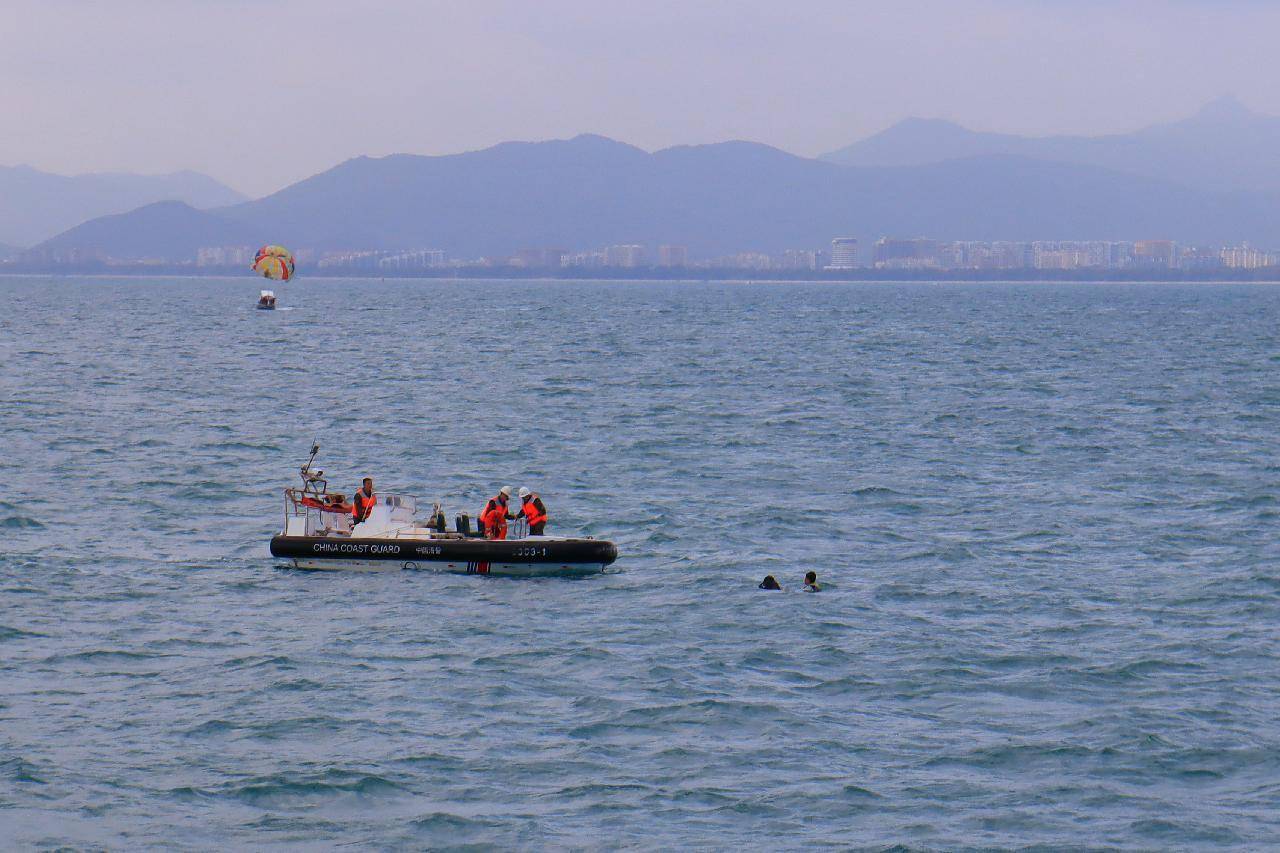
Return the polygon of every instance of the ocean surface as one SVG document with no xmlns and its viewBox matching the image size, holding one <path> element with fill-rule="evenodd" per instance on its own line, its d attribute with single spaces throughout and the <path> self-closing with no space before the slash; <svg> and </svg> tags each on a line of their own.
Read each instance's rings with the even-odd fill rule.
<svg viewBox="0 0 1280 853">
<path fill-rule="evenodd" d="M 259 282 L 245 279 L 0 278 L 0 846 L 98 848 L 438 847 L 791 849 L 795 847 L 1253 849 L 1280 847 L 1280 286 L 1109 284 L 787 284 L 298 280 L 276 287 L 283 311 L 253 311 Z M 612 538 L 622 554 L 612 573 L 589 578 L 522 580 L 422 573 L 306 573 L 276 566 L 267 547 L 313 439 L 334 487 L 350 493 L 361 478 L 472 514 L 502 484 L 542 493 L 556 531 Z M 756 589 L 764 574 L 778 577 L 782 593 Z M 799 590 L 811 568 L 826 589 Z"/>
</svg>

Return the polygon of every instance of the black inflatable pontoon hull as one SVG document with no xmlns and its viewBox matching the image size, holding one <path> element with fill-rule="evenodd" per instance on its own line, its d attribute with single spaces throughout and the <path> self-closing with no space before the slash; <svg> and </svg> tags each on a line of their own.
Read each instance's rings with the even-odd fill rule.
<svg viewBox="0 0 1280 853">
<path fill-rule="evenodd" d="M 590 539 L 542 539 L 537 537 L 518 540 L 454 539 L 373 539 L 293 536 L 275 535 L 269 547 L 274 557 L 289 559 L 299 568 L 384 570 L 415 569 L 474 574 L 538 575 L 547 574 L 581 574 L 600 572 L 617 559 L 617 548 L 611 541 Z"/>
</svg>

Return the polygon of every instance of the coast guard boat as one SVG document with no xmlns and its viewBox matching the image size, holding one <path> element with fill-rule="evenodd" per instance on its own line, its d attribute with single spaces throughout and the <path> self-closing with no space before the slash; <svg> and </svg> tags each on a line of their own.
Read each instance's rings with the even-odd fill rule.
<svg viewBox="0 0 1280 853">
<path fill-rule="evenodd" d="M 616 560 L 617 550 L 612 542 L 585 537 L 529 535 L 522 518 L 509 525 L 508 540 L 490 540 L 471 530 L 468 516 L 458 515 L 453 532 L 447 530 L 444 514 L 437 503 L 426 520 L 417 517 L 417 499 L 402 494 L 379 494 L 368 518 L 356 525 L 344 495 L 329 491 L 322 471 L 311 468 L 320 447 L 316 444 L 307 463 L 300 470 L 302 488 L 285 488 L 284 529 L 270 540 L 270 553 L 299 569 L 380 571 L 399 570 L 423 570 L 452 573 L 515 576 L 581 575 L 599 573 Z"/>
</svg>

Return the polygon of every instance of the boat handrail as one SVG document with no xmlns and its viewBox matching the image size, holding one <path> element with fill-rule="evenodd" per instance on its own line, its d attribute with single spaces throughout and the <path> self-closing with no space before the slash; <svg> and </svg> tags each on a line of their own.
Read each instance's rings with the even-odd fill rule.
<svg viewBox="0 0 1280 853">
<path fill-rule="evenodd" d="M 316 483 L 308 482 L 303 488 L 285 487 L 284 530 L 288 530 L 290 517 L 301 517 L 309 520 L 305 524 L 309 536 L 313 529 L 323 528 L 327 532 L 350 535 L 354 526 L 351 516 L 351 506 L 345 493 L 328 491 L 326 487 L 315 488 Z M 387 506 L 391 510 L 407 511 L 412 515 L 417 515 L 417 497 L 403 493 L 378 491 L 378 504 Z M 396 537 L 408 530 L 428 530 L 441 534 L 449 531 L 438 531 L 422 519 L 413 518 L 402 523 L 382 528 L 378 535 Z M 520 540 L 529 537 L 529 527 L 527 519 L 520 517 L 508 521 L 507 540 Z M 312 505 L 303 500 L 308 498 L 318 502 L 325 502 L 332 494 L 342 498 L 342 503 L 323 507 Z M 325 523 L 324 515 L 328 515 L 336 524 Z M 315 472 L 318 482 L 323 483 L 319 478 L 320 472 Z"/>
<path fill-rule="evenodd" d="M 406 530 L 422 530 L 448 538 L 451 532 L 447 530 L 441 531 L 436 528 L 428 526 L 420 519 L 416 519 L 411 522 L 393 527 L 384 528 L 380 535 L 395 536 Z M 526 519 L 520 518 L 508 521 L 507 540 L 517 540 L 527 538 L 528 534 L 528 524 Z"/>
<path fill-rule="evenodd" d="M 377 502 L 395 508 L 407 508 L 415 513 L 417 509 L 417 497 L 403 492 L 395 492 L 378 490 L 376 494 Z M 327 488 L 313 492 L 307 488 L 285 487 L 284 491 L 292 500 L 299 501 L 304 495 L 314 497 L 331 494 Z M 345 498 L 346 494 L 342 492 L 333 492 L 333 494 L 341 494 Z"/>
<path fill-rule="evenodd" d="M 326 492 L 313 492 L 309 490 L 286 487 L 284 491 L 284 531 L 290 530 L 290 518 L 303 519 L 303 530 L 306 535 L 314 535 L 317 530 L 322 530 L 327 533 L 349 534 L 352 523 L 349 505 L 341 504 L 323 507 L 307 503 L 304 498 L 318 503 L 330 495 Z"/>
</svg>

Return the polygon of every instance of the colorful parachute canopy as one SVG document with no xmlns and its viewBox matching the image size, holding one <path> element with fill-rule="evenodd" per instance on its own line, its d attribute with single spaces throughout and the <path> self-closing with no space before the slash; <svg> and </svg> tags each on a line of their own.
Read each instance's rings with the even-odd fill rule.
<svg viewBox="0 0 1280 853">
<path fill-rule="evenodd" d="M 287 281 L 294 275 L 295 263 L 292 253 L 287 249 L 278 245 L 268 245 L 258 249 L 252 268 L 258 274 L 269 279 Z"/>
</svg>

